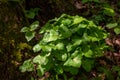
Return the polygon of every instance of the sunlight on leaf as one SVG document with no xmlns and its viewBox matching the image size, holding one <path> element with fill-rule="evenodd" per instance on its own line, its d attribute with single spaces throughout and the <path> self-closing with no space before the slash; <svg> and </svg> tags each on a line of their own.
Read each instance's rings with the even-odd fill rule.
<svg viewBox="0 0 120 80">
<path fill-rule="evenodd" d="M 55 49 L 62 50 L 64 49 L 64 44 L 62 43 L 58 43 L 55 47 L 57 48 Z"/>
<path fill-rule="evenodd" d="M 23 27 L 21 30 L 21 32 L 27 32 L 31 30 L 27 27 Z"/>
<path fill-rule="evenodd" d="M 41 65 L 38 65 L 37 68 L 37 74 L 40 76 L 44 75 L 44 69 L 45 68 L 41 67 Z"/>
<path fill-rule="evenodd" d="M 34 63 L 39 63 L 39 65 L 46 65 L 48 62 L 48 60 L 46 56 L 37 55 L 33 60 Z"/>
<path fill-rule="evenodd" d="M 59 36 L 58 34 L 59 33 L 53 30 L 49 30 L 51 31 L 49 33 L 45 33 L 43 39 L 44 42 L 49 42 L 57 40 Z"/>
<path fill-rule="evenodd" d="M 77 67 L 79 68 L 80 67 L 82 62 L 81 63 L 82 56 L 80 54 L 78 55 L 72 59 L 73 58 L 69 58 L 64 64 L 64 66 L 68 66 Z"/>
<path fill-rule="evenodd" d="M 41 48 L 40 44 L 36 44 L 33 48 L 33 51 L 36 52 L 40 51 L 41 49 Z"/>
<path fill-rule="evenodd" d="M 108 15 L 109 16 L 115 16 L 115 12 L 114 9 L 108 7 L 104 7 L 104 14 Z"/>
<path fill-rule="evenodd" d="M 120 34 L 120 28 L 115 28 L 114 31 L 116 34 Z"/>
<path fill-rule="evenodd" d="M 27 32 L 26 31 L 25 37 L 27 40 L 28 41 L 32 40 L 35 36 L 35 32 L 29 32 L 31 31 Z"/>
<path fill-rule="evenodd" d="M 110 29 L 115 27 L 118 26 L 118 23 L 110 23 L 105 26 Z"/>
<path fill-rule="evenodd" d="M 32 63 L 31 59 L 24 61 L 23 65 L 21 66 L 20 67 L 21 72 L 30 71 L 32 71 L 34 67 L 33 63 Z"/>
<path fill-rule="evenodd" d="M 84 18 L 77 16 L 76 15 L 73 21 L 73 24 L 77 24 L 83 21 L 84 20 L 86 20 Z"/>
<path fill-rule="evenodd" d="M 39 21 L 37 21 L 33 22 L 30 26 L 30 31 L 33 31 L 38 28 L 39 24 Z"/>
</svg>

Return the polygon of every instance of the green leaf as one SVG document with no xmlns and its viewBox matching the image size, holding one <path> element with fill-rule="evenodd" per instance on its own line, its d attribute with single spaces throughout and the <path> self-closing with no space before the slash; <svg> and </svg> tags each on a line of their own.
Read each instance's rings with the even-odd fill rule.
<svg viewBox="0 0 120 80">
<path fill-rule="evenodd" d="M 54 45 L 50 44 L 46 45 L 41 45 L 40 44 L 42 51 L 47 52 L 51 52 L 54 47 Z"/>
<path fill-rule="evenodd" d="M 105 26 L 110 29 L 115 27 L 118 26 L 118 23 L 110 23 Z"/>
<path fill-rule="evenodd" d="M 92 50 L 88 49 L 90 50 L 88 50 L 84 53 L 83 54 L 84 56 L 90 58 L 94 56 L 92 55 L 94 55 Z"/>
<path fill-rule="evenodd" d="M 63 19 L 61 23 L 68 26 L 69 25 L 71 24 L 71 20 L 69 19 L 65 19 L 64 21 Z"/>
<path fill-rule="evenodd" d="M 78 36 L 73 36 L 72 41 L 73 45 L 76 46 L 80 45 L 82 43 L 82 39 Z"/>
<path fill-rule="evenodd" d="M 82 66 L 87 72 L 91 71 L 92 67 L 93 69 L 94 64 L 94 60 L 89 59 L 86 59 L 82 60 Z"/>
<path fill-rule="evenodd" d="M 35 36 L 35 32 L 28 31 L 30 32 L 26 32 L 25 37 L 27 40 L 28 41 L 32 40 Z"/>
<path fill-rule="evenodd" d="M 78 69 L 81 65 L 82 61 L 81 62 L 82 56 L 80 54 L 78 55 L 77 56 L 73 58 L 73 67 L 78 67 Z"/>
<path fill-rule="evenodd" d="M 38 63 L 40 65 L 45 65 L 49 62 L 48 61 L 47 55 L 43 56 L 39 55 L 37 55 L 33 60 L 34 63 Z"/>
<path fill-rule="evenodd" d="M 23 65 L 19 67 L 21 71 L 22 72 L 29 71 L 33 71 L 34 67 L 33 63 L 32 63 L 31 59 L 24 61 Z"/>
<path fill-rule="evenodd" d="M 58 51 L 60 52 L 55 52 L 55 54 L 54 54 L 57 59 L 61 61 L 66 61 L 67 57 L 68 57 L 67 53 L 63 51 Z"/>
<path fill-rule="evenodd" d="M 38 28 L 39 24 L 39 21 L 37 21 L 33 22 L 30 26 L 30 31 L 33 31 Z"/>
<path fill-rule="evenodd" d="M 104 9 L 103 13 L 106 15 L 111 16 L 115 16 L 115 13 L 114 9 L 113 9 L 109 7 L 104 7 Z"/>
<path fill-rule="evenodd" d="M 88 36 L 89 39 L 94 42 L 94 41 L 98 41 L 102 39 L 100 38 L 104 38 L 101 36 L 103 36 L 103 32 L 102 34 L 100 30 L 97 29 L 99 28 L 94 28 L 96 27 L 92 28 L 91 28 L 87 30 Z"/>
<path fill-rule="evenodd" d="M 29 11 L 26 10 L 25 12 L 25 16 L 28 18 L 33 19 L 35 16 L 35 12 Z"/>
<path fill-rule="evenodd" d="M 49 32 L 51 29 L 50 25 L 51 26 L 52 26 L 49 22 L 47 23 L 39 30 L 39 34 L 44 34 L 42 33 Z"/>
<path fill-rule="evenodd" d="M 82 55 L 78 54 L 80 55 L 77 55 L 77 56 L 73 58 L 69 58 L 64 64 L 64 66 L 70 66 L 78 68 L 80 67 L 82 62 L 81 63 Z"/>
<path fill-rule="evenodd" d="M 115 28 L 114 31 L 116 34 L 120 34 L 120 28 Z"/>
<path fill-rule="evenodd" d="M 66 66 L 64 66 L 63 69 L 68 72 L 69 72 L 73 75 L 76 75 L 78 73 L 79 69 L 74 67 Z"/>
<path fill-rule="evenodd" d="M 84 31 L 85 27 L 87 27 L 87 25 L 85 24 L 80 24 L 76 26 L 73 26 L 73 28 L 71 28 L 71 32 L 74 33 L 78 32 L 78 33 L 82 34 Z M 81 33 L 81 31 L 82 31 L 82 32 Z"/>
<path fill-rule="evenodd" d="M 64 44 L 63 43 L 59 43 L 54 47 L 58 50 L 63 50 L 64 48 Z"/>
<path fill-rule="evenodd" d="M 21 30 L 21 32 L 27 32 L 31 30 L 27 27 L 23 27 Z"/>
<path fill-rule="evenodd" d="M 58 74 L 62 74 L 63 73 L 63 69 L 61 65 L 57 65 L 56 67 L 55 65 L 55 70 L 57 73 Z"/>
<path fill-rule="evenodd" d="M 38 65 L 37 68 L 37 73 L 40 77 L 44 75 L 45 71 L 43 67 L 40 65 Z"/>
<path fill-rule="evenodd" d="M 72 66 L 73 65 L 73 61 L 70 57 L 64 64 L 64 66 Z"/>
<path fill-rule="evenodd" d="M 33 48 L 33 51 L 36 52 L 40 51 L 41 49 L 41 48 L 40 44 L 36 44 Z"/>
<path fill-rule="evenodd" d="M 66 61 L 67 57 L 68 57 L 67 54 L 68 53 L 63 53 L 61 57 L 62 57 L 62 61 Z"/>
<path fill-rule="evenodd" d="M 73 58 L 80 54 L 80 50 L 76 50 L 71 54 L 71 58 Z"/>
<path fill-rule="evenodd" d="M 85 42 L 88 41 L 86 42 L 90 41 L 89 37 L 86 31 L 83 35 L 83 42 Z"/>
<path fill-rule="evenodd" d="M 75 16 L 73 21 L 73 25 L 76 24 L 77 24 L 85 20 L 85 18 L 77 16 Z"/>
<path fill-rule="evenodd" d="M 50 31 L 44 34 L 43 41 L 45 42 L 49 42 L 57 40 L 59 36 L 57 31 L 53 30 L 50 30 Z"/>
<path fill-rule="evenodd" d="M 66 47 L 67 51 L 68 52 L 72 51 L 74 46 L 73 45 L 69 43 Z"/>
<path fill-rule="evenodd" d="M 69 31 L 68 27 L 62 24 L 60 26 L 60 31 L 59 29 L 60 35 L 60 39 L 62 39 L 69 38 L 72 34 L 70 30 Z"/>
</svg>

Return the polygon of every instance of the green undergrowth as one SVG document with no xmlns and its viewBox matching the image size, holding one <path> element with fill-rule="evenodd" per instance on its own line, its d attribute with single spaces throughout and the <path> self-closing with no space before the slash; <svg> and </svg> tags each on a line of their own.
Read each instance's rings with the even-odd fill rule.
<svg viewBox="0 0 120 80">
<path fill-rule="evenodd" d="M 39 53 L 36 57 L 30 59 L 25 61 L 24 62 L 22 66 L 20 66 L 20 70 L 23 72 L 28 71 L 32 71 L 36 70 L 37 74 L 40 78 L 42 76 L 47 72 L 51 72 L 51 71 L 55 72 L 56 78 L 58 80 L 60 80 L 59 79 L 58 75 L 65 74 L 63 73 L 68 72 L 72 74 L 73 75 L 77 75 L 79 71 L 79 68 L 83 68 L 86 72 L 90 72 L 93 67 L 94 69 L 95 59 L 102 56 L 104 52 L 108 47 L 105 42 L 105 40 L 108 36 L 108 33 L 101 27 L 94 24 L 93 21 L 88 20 L 82 17 L 75 15 L 77 16 L 71 16 L 66 14 L 62 14 L 59 18 L 57 18 L 50 20 L 37 32 L 35 32 L 35 31 L 39 25 L 39 23 L 37 20 L 28 27 L 23 27 L 20 32 L 24 32 L 27 40 L 28 41 L 32 40 L 35 36 L 35 34 L 39 34 L 43 36 L 42 37 L 34 47 L 33 45 L 33 51 Z M 36 67 L 33 66 L 37 65 L 36 66 Z M 54 73 L 49 73 L 52 74 Z"/>
</svg>

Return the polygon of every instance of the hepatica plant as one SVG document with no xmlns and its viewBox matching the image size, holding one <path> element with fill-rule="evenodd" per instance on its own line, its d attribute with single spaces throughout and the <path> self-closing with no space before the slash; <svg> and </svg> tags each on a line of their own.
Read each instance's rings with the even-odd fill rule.
<svg viewBox="0 0 120 80">
<path fill-rule="evenodd" d="M 56 74 L 61 74 L 65 72 L 69 72 L 73 74 L 77 74 L 80 67 L 84 69 L 89 72 L 94 66 L 95 58 L 102 56 L 104 51 L 107 47 L 104 40 L 106 39 L 108 35 L 105 30 L 104 31 L 101 27 L 94 24 L 93 21 L 91 21 L 79 16 L 72 16 L 65 14 L 64 14 L 57 18 L 53 19 L 49 21 L 40 29 L 39 34 L 43 35 L 42 36 L 42 37 L 37 44 L 33 47 L 33 51 L 36 52 L 40 52 L 40 54 L 33 58 L 25 61 L 24 62 L 22 66 L 20 66 L 20 70 L 23 72 L 27 71 L 31 71 L 35 70 L 34 67 L 34 65 L 38 65 L 36 67 L 37 74 L 40 76 L 44 75 L 44 73 L 51 70 L 56 72 Z M 28 32 L 31 32 L 35 34 L 33 31 L 37 28 L 34 26 L 35 28 L 33 29 L 32 30 L 29 28 Z M 32 39 L 33 35 L 32 34 L 32 38 L 30 36 L 28 37 L 27 38 L 27 34 L 26 37 L 28 41 Z M 31 25 L 37 25 L 39 23 L 37 22 Z M 23 30 L 22 32 L 26 32 L 23 27 L 22 31 Z M 30 39 L 28 39 L 29 37 L 30 37 Z M 30 30 L 32 31 L 29 31 Z M 33 28 L 33 26 L 32 27 Z"/>
</svg>

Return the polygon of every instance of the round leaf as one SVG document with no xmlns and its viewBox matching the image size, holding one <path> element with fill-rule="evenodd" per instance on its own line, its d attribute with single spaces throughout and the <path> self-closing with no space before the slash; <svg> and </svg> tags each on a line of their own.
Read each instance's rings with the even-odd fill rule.
<svg viewBox="0 0 120 80">
<path fill-rule="evenodd" d="M 115 28 L 114 31 L 116 34 L 120 34 L 120 28 Z"/>
<path fill-rule="evenodd" d="M 36 52 L 40 51 L 41 49 L 41 48 L 40 44 L 36 44 L 33 48 L 33 51 Z"/>
</svg>

